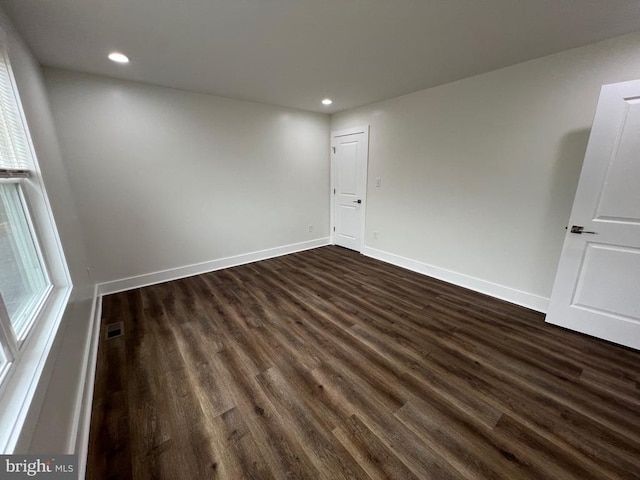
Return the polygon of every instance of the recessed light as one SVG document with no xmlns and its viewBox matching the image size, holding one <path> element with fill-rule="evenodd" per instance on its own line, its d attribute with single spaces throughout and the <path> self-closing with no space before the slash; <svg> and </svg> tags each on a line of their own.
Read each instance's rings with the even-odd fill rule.
<svg viewBox="0 0 640 480">
<path fill-rule="evenodd" d="M 334 102 L 330 99 L 328 98 L 324 98 L 321 103 L 326 106 L 330 105 Z"/>
<path fill-rule="evenodd" d="M 119 63 L 127 63 L 129 62 L 129 58 L 125 55 L 121 53 L 117 52 L 113 52 L 108 55 L 109 59 L 114 62 Z"/>
</svg>

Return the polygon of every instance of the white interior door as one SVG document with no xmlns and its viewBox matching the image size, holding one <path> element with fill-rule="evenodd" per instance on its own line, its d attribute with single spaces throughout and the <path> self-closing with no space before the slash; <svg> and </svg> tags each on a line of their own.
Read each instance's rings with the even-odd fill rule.
<svg viewBox="0 0 640 480">
<path fill-rule="evenodd" d="M 368 125 L 367 127 L 351 129 L 332 133 L 332 161 L 333 195 L 332 221 L 333 227 L 333 240 L 335 244 L 361 252 L 363 244 L 365 221 L 366 191 L 368 152 Z"/>
<path fill-rule="evenodd" d="M 546 321 L 633 348 L 640 349 L 640 80 L 603 86 L 601 92 L 555 282 Z"/>
</svg>

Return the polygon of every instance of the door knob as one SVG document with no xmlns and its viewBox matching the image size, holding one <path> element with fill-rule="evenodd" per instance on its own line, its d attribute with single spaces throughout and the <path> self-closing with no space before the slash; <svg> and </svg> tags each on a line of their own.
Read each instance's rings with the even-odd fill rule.
<svg viewBox="0 0 640 480">
<path fill-rule="evenodd" d="M 570 232 L 572 233 L 579 234 L 597 234 L 597 232 L 593 231 L 585 231 L 583 226 L 579 226 L 573 225 L 571 228 Z"/>
<path fill-rule="evenodd" d="M 362 200 L 360 199 L 356 200 L 352 202 L 355 203 L 361 204 L 362 202 Z"/>
</svg>

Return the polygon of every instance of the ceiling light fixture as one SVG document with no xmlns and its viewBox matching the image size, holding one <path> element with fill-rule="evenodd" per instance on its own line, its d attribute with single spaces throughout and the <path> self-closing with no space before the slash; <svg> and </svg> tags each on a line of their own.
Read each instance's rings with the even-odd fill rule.
<svg viewBox="0 0 640 480">
<path fill-rule="evenodd" d="M 129 62 L 129 58 L 125 55 L 121 53 L 117 52 L 113 52 L 108 55 L 109 59 L 114 62 L 119 63 L 127 63 Z"/>
<path fill-rule="evenodd" d="M 330 105 L 334 102 L 330 99 L 328 98 L 324 98 L 321 103 L 326 106 Z"/>
</svg>

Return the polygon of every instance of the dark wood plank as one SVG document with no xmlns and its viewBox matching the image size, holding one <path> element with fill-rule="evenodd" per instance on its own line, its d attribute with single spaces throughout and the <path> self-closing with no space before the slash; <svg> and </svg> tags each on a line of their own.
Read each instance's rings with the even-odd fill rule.
<svg viewBox="0 0 640 480">
<path fill-rule="evenodd" d="M 383 480 L 388 478 L 412 480 L 419 480 L 404 463 L 387 448 L 384 444 L 356 415 L 351 415 L 344 424 L 335 428 L 333 433 L 345 447 L 349 453 L 362 467 L 372 480 Z"/>
<path fill-rule="evenodd" d="M 102 331 L 99 347 L 87 477 L 91 479 L 323 479 L 471 479 L 640 479 L 640 353 L 546 324 L 541 314 L 334 247 L 325 247 L 103 298 L 103 326 L 116 320 L 124 323 L 125 336 L 107 341 Z"/>
</svg>

